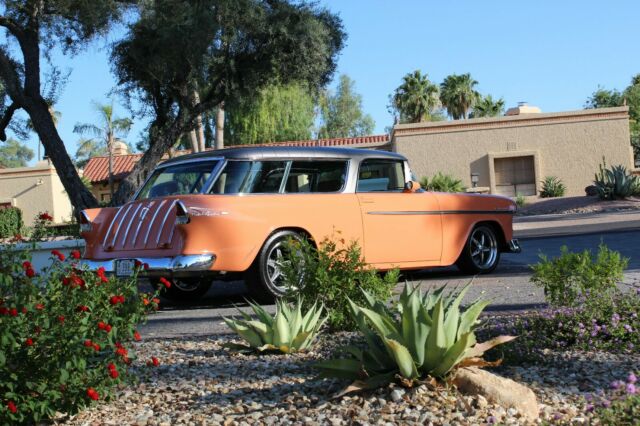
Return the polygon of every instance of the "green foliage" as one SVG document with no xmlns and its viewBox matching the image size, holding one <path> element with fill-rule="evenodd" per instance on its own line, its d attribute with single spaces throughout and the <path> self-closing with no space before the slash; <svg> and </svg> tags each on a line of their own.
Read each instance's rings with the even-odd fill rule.
<svg viewBox="0 0 640 426">
<path fill-rule="evenodd" d="M 442 104 L 447 110 L 448 113 L 454 120 L 467 118 L 468 111 L 476 104 L 481 95 L 473 88 L 479 83 L 473 79 L 469 73 L 460 75 L 453 74 L 446 77 L 440 86 L 440 100 Z"/>
<path fill-rule="evenodd" d="M 362 257 L 361 250 L 357 242 L 353 241 L 347 244 L 343 238 L 337 241 L 327 238 L 319 242 L 317 250 L 308 240 L 290 240 L 285 261 L 280 265 L 285 284 L 293 289 L 288 297 L 295 302 L 300 295 L 303 301 L 302 306 L 306 311 L 317 302 L 323 304 L 328 314 L 328 325 L 333 330 L 353 330 L 356 326 L 355 318 L 351 316 L 349 302 L 364 303 L 366 299 L 361 290 L 365 290 L 378 299 L 387 300 L 398 281 L 399 272 L 395 270 L 387 272 L 383 277 L 377 271 L 367 266 Z"/>
<path fill-rule="evenodd" d="M 375 127 L 375 123 L 373 119 L 369 114 L 365 114 L 362 109 L 362 96 L 355 92 L 355 82 L 345 74 L 340 76 L 340 80 L 335 94 L 326 92 L 321 100 L 321 113 L 322 123 L 318 135 L 319 138 L 335 138 L 354 137 L 368 135 L 372 133 Z"/>
<path fill-rule="evenodd" d="M 16 207 L 9 207 L 7 208 L 0 208 L 0 239 L 7 238 L 11 238 L 18 234 L 22 233 L 23 226 L 22 213 L 20 209 Z"/>
<path fill-rule="evenodd" d="M 273 317 L 269 314 L 259 305 L 249 302 L 254 314 L 258 318 L 254 320 L 247 312 L 239 310 L 243 319 L 239 320 L 224 318 L 226 324 L 250 345 L 233 345 L 232 349 L 264 351 L 278 351 L 284 353 L 291 353 L 309 350 L 319 331 L 324 324 L 327 318 L 321 318 L 323 311 L 322 305 L 318 306 L 316 301 L 303 315 L 300 299 L 296 302 L 294 306 L 290 307 L 282 300 L 277 300 L 276 305 L 276 313 Z"/>
<path fill-rule="evenodd" d="M 126 280 L 108 278 L 102 273 L 77 270 L 76 265 L 80 252 L 74 252 L 67 260 L 60 252 L 52 251 L 51 265 L 41 274 L 36 274 L 29 260 L 29 253 L 3 249 L 0 253 L 0 397 L 2 404 L 0 411 L 0 424 L 35 424 L 52 417 L 57 412 L 74 413 L 94 400 L 109 398 L 116 386 L 132 377 L 128 371 L 128 365 L 135 357 L 128 343 L 139 338 L 136 328 L 157 305 L 157 299 L 138 292 L 136 277 Z M 7 409 L 9 401 L 16 407 L 15 413 Z"/>
<path fill-rule="evenodd" d="M 471 112 L 468 118 L 496 117 L 503 115 L 505 103 L 503 98 L 501 98 L 494 100 L 490 94 L 486 96 L 480 96 L 476 103 L 474 104 Z"/>
<path fill-rule="evenodd" d="M 566 191 L 566 187 L 560 179 L 554 176 L 546 176 L 542 182 L 542 189 L 540 193 L 540 197 L 545 198 L 560 197 L 564 196 Z"/>
<path fill-rule="evenodd" d="M 404 76 L 402 84 L 396 89 L 390 99 L 390 111 L 395 114 L 401 123 L 415 123 L 425 121 L 432 121 L 432 117 L 438 117 L 438 109 L 440 105 L 439 98 L 439 90 L 437 85 L 431 82 L 426 74 L 423 75 L 419 70 L 417 70 Z"/>
<path fill-rule="evenodd" d="M 527 204 L 525 196 L 521 195 L 523 194 L 518 193 L 516 196 L 515 201 L 518 208 L 522 208 Z"/>
<path fill-rule="evenodd" d="M 640 414 L 640 394 L 637 389 L 638 385 L 635 381 L 632 383 L 623 383 L 602 401 L 597 401 L 595 408 L 595 416 L 598 420 L 599 424 L 608 425 L 637 425 Z M 633 385 L 633 389 L 627 389 L 628 385 Z"/>
<path fill-rule="evenodd" d="M 350 302 L 351 310 L 366 344 L 365 348 L 351 346 L 344 349 L 351 357 L 320 362 L 316 366 L 324 377 L 339 377 L 359 381 L 355 387 L 364 388 L 378 387 L 393 380 L 399 374 L 405 382 L 411 383 L 427 376 L 442 378 L 459 365 L 486 365 L 481 357 L 486 350 L 513 339 L 509 336 L 502 336 L 481 344 L 477 344 L 474 331 L 480 314 L 490 302 L 479 300 L 470 305 L 464 312 L 460 312 L 460 305 L 469 285 L 457 294 L 444 295 L 444 287 L 423 294 L 419 289 L 407 284 L 400 297 L 396 313 L 363 290 L 367 302 L 362 307 Z"/>
<path fill-rule="evenodd" d="M 433 177 L 423 177 L 420 181 L 421 187 L 428 191 L 445 192 L 464 192 L 465 188 L 461 180 L 458 179 L 451 175 L 445 174 L 441 172 L 437 172 Z"/>
<path fill-rule="evenodd" d="M 599 169 L 596 173 L 594 182 L 599 198 L 603 200 L 613 200 L 626 198 L 634 194 L 640 187 L 640 179 L 628 173 L 626 167 L 619 165 L 611 167 L 610 169 L 606 167 L 606 162 L 603 158 L 603 163 L 599 165 Z"/>
<path fill-rule="evenodd" d="M 590 250 L 586 250 L 580 253 L 570 252 L 566 246 L 561 247 L 561 256 L 549 260 L 546 255 L 540 255 L 540 262 L 532 267 L 533 271 L 531 281 L 544 289 L 546 297 L 551 304 L 559 306 L 575 306 L 584 302 L 589 293 L 595 295 L 600 298 L 609 296 L 617 290 L 617 285 L 623 278 L 623 272 L 628 265 L 628 259 L 621 256 L 619 252 L 611 250 L 604 244 L 600 244 L 595 260 Z"/>
<path fill-rule="evenodd" d="M 28 162 L 34 157 L 34 152 L 24 144 L 10 137 L 6 142 L 0 142 L 0 166 L 7 168 L 26 167 Z"/>
<path fill-rule="evenodd" d="M 310 139 L 315 117 L 315 109 L 314 100 L 309 89 L 299 82 L 286 85 L 271 85 L 258 92 L 254 97 L 225 103 L 225 143 L 229 145 L 256 144 L 274 142 Z"/>
</svg>

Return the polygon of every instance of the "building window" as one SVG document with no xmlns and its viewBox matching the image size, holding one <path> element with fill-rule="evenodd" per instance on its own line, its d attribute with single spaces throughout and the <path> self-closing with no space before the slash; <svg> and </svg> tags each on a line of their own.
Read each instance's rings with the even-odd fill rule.
<svg viewBox="0 0 640 426">
<path fill-rule="evenodd" d="M 536 186 L 535 165 L 534 156 L 522 156 L 520 157 L 498 158 L 494 159 L 494 165 L 496 193 L 504 196 L 515 197 L 518 195 L 527 196 L 536 195 Z"/>
</svg>

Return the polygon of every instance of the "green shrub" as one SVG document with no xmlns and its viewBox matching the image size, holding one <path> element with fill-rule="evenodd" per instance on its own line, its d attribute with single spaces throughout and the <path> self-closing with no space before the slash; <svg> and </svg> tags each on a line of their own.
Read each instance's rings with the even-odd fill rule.
<svg viewBox="0 0 640 426">
<path fill-rule="evenodd" d="M 296 291 L 289 292 L 288 300 L 295 302 L 301 296 L 303 309 L 308 310 L 317 302 L 324 306 L 328 314 L 328 326 L 334 330 L 352 330 L 357 325 L 350 314 L 349 299 L 357 303 L 364 303 L 365 299 L 361 290 L 365 290 L 380 300 L 386 300 L 390 298 L 392 290 L 398 282 L 399 272 L 395 270 L 390 271 L 382 276 L 374 269 L 365 264 L 358 243 L 354 241 L 347 244 L 343 239 L 336 241 L 326 238 L 318 243 L 318 250 L 308 241 L 291 240 L 285 261 L 280 265 L 284 278 L 285 284 Z"/>
<path fill-rule="evenodd" d="M 608 392 L 604 393 L 599 393 L 591 397 L 592 403 L 587 406 L 588 411 L 594 409 L 596 417 L 602 425 L 637 425 L 640 418 L 640 385 L 636 374 L 630 373 L 625 381 L 619 380 L 612 383 Z"/>
<path fill-rule="evenodd" d="M 315 303 L 303 316 L 300 299 L 293 307 L 289 307 L 284 301 L 278 300 L 276 304 L 276 313 L 273 317 L 260 306 L 253 303 L 249 303 L 257 319 L 256 321 L 246 312 L 239 310 L 243 318 L 239 320 L 223 318 L 226 324 L 235 332 L 247 342 L 249 346 L 241 345 L 228 345 L 231 349 L 261 351 L 276 351 L 287 353 L 306 351 L 313 343 L 319 331 L 327 319 L 321 317 L 324 308 Z"/>
<path fill-rule="evenodd" d="M 51 417 L 57 412 L 72 414 L 92 401 L 108 398 L 116 385 L 129 378 L 128 365 L 134 357 L 128 342 L 141 339 L 135 328 L 159 302 L 153 295 L 138 294 L 136 277 L 126 280 L 107 278 L 102 271 L 92 272 L 77 269 L 78 251 L 74 251 L 67 260 L 59 251 L 52 251 L 52 265 L 40 275 L 36 274 L 29 260 L 29 252 L 0 251 L 0 424 L 37 423 Z"/>
<path fill-rule="evenodd" d="M 552 304 L 558 306 L 573 306 L 584 301 L 588 294 L 603 297 L 610 295 L 617 290 L 617 283 L 622 280 L 624 271 L 628 264 L 628 259 L 621 256 L 619 252 L 610 250 L 606 245 L 600 244 L 596 258 L 594 259 L 590 250 L 586 250 L 581 253 L 570 252 L 566 246 L 561 247 L 561 256 L 550 260 L 544 255 L 540 255 L 541 261 L 532 267 L 533 271 L 531 281 L 544 289 L 547 300 Z"/>
<path fill-rule="evenodd" d="M 449 192 L 453 193 L 458 192 L 464 192 L 465 188 L 462 181 L 450 175 L 438 172 L 432 177 L 423 177 L 420 181 L 421 186 L 427 191 L 444 192 Z"/>
<path fill-rule="evenodd" d="M 474 330 L 479 316 L 489 301 L 479 300 L 469 306 L 464 312 L 460 312 L 460 304 L 469 286 L 465 287 L 460 293 L 443 297 L 444 287 L 425 294 L 407 284 L 401 296 L 395 312 L 365 292 L 367 302 L 364 307 L 351 303 L 352 313 L 365 340 L 366 348 L 348 347 L 344 350 L 351 355 L 347 358 L 322 361 L 316 365 L 323 376 L 344 378 L 358 381 L 352 385 L 363 389 L 377 387 L 392 381 L 399 375 L 402 382 L 409 385 L 418 380 L 428 376 L 442 378 L 459 365 L 474 365 L 481 366 L 489 364 L 480 358 L 486 350 L 513 339 L 513 336 L 502 336 L 481 344 L 477 344 Z"/>
<path fill-rule="evenodd" d="M 521 194 L 517 194 L 515 201 L 518 208 L 518 209 L 523 208 L 526 204 L 526 198 Z"/>
<path fill-rule="evenodd" d="M 628 173 L 626 168 L 622 165 L 614 166 L 610 169 L 606 168 L 606 163 L 603 158 L 603 163 L 599 165 L 599 169 L 595 176 L 594 185 L 596 188 L 599 198 L 603 200 L 608 200 L 623 199 L 635 194 L 640 187 L 640 179 Z"/>
<path fill-rule="evenodd" d="M 6 208 L 0 208 L 0 239 L 13 237 L 18 234 L 22 232 L 23 225 L 22 216 L 21 210 L 15 207 L 10 207 Z"/>
<path fill-rule="evenodd" d="M 548 176 L 541 182 L 542 186 L 542 189 L 540 193 L 540 197 L 545 198 L 561 197 L 565 195 L 566 190 L 566 186 L 562 183 L 561 179 L 554 176 Z"/>
</svg>

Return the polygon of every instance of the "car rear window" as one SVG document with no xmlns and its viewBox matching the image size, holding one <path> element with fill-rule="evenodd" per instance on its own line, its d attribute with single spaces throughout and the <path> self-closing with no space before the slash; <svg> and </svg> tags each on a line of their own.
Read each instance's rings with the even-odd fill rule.
<svg viewBox="0 0 640 426">
<path fill-rule="evenodd" d="M 284 192 L 289 193 L 339 192 L 343 188 L 346 179 L 347 165 L 347 161 L 293 161 L 287 177 Z"/>
</svg>

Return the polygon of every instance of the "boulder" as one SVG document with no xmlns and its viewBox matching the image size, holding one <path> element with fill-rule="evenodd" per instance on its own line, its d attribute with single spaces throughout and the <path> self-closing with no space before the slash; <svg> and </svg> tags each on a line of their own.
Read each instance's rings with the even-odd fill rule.
<svg viewBox="0 0 640 426">
<path fill-rule="evenodd" d="M 510 379 L 504 378 L 499 376 L 475 367 L 466 367 L 458 370 L 455 375 L 453 382 L 460 391 L 466 394 L 473 395 L 481 395 L 490 403 L 500 405 L 506 409 L 510 408 L 514 408 L 525 418 L 531 421 L 538 419 L 539 415 L 539 409 L 535 394 L 531 389 Z"/>
</svg>

